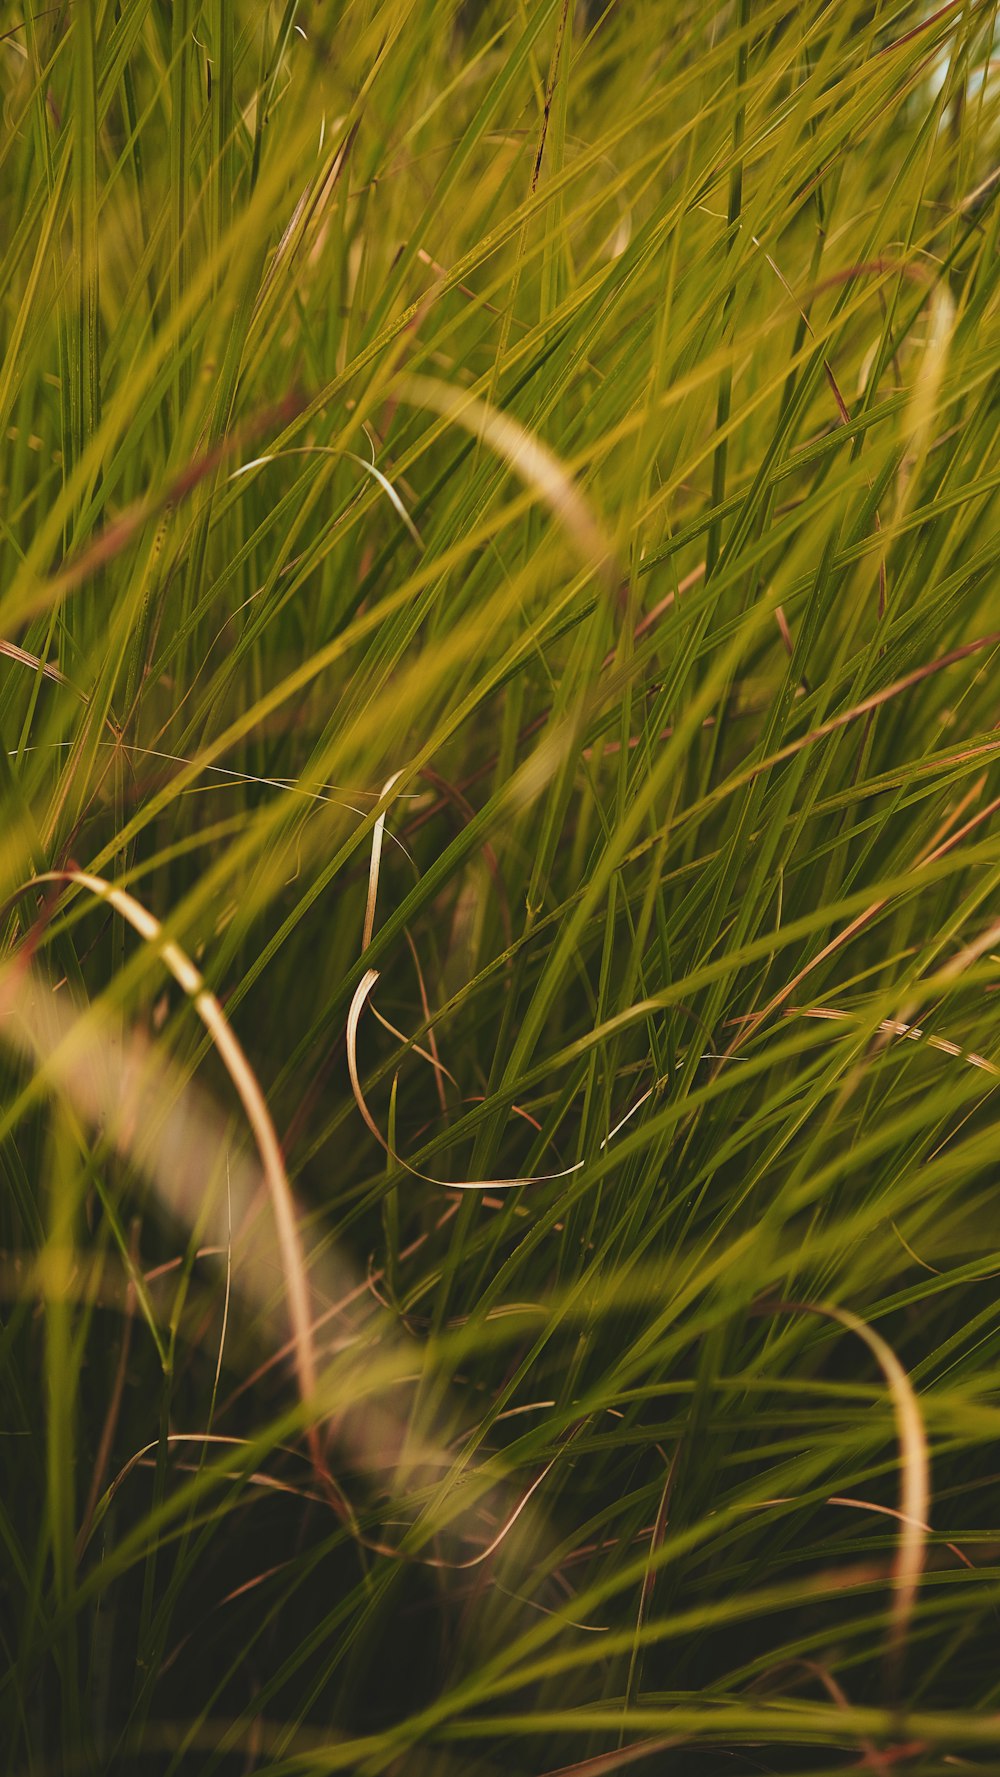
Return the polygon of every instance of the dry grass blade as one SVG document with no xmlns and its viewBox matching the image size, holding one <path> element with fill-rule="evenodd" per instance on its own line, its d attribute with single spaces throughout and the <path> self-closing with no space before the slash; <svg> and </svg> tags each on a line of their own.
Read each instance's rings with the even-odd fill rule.
<svg viewBox="0 0 1000 1777">
<path fill-rule="evenodd" d="M 612 546 L 567 469 L 544 443 L 513 417 L 497 409 L 484 399 L 431 378 L 411 375 L 401 384 L 401 396 L 412 404 L 429 409 L 467 429 L 474 436 L 483 440 L 545 504 L 564 530 L 584 566 L 616 593 L 624 576 Z"/>
<path fill-rule="evenodd" d="M 361 948 L 362 954 L 367 950 L 373 934 L 381 860 L 381 856 L 387 809 L 383 808 L 374 823 L 370 858 L 368 891 L 365 912 Z M 396 771 L 384 784 L 379 795 L 379 802 L 384 801 L 403 774 Z"/>
<path fill-rule="evenodd" d="M 24 648 L 5 639 L 0 639 L 0 655 L 29 668 L 53 682 L 70 689 L 79 700 L 86 703 L 88 697 L 58 667 L 49 662 L 44 662 Z"/>
<path fill-rule="evenodd" d="M 852 1311 L 829 1304 L 785 1301 L 758 1305 L 757 1313 L 806 1313 L 834 1321 L 863 1340 L 882 1371 L 893 1401 L 900 1455 L 900 1501 L 898 1515 L 900 1534 L 894 1569 L 887 1667 L 891 1684 L 898 1686 L 906 1643 L 924 1567 L 930 1502 L 930 1461 L 923 1419 L 914 1389 L 897 1356 L 885 1340 Z"/>
<path fill-rule="evenodd" d="M 381 1131 L 366 1101 L 361 1084 L 358 1062 L 358 1028 L 362 1014 L 372 992 L 380 977 L 377 970 L 369 969 L 362 976 L 349 1007 L 346 1028 L 346 1050 L 349 1076 L 355 1103 L 368 1129 L 383 1150 L 394 1163 L 414 1177 L 442 1189 L 466 1192 L 515 1189 L 565 1178 L 579 1171 L 584 1163 L 579 1161 L 564 1169 L 548 1174 L 466 1180 L 442 1179 L 415 1168 L 393 1148 Z"/>
<path fill-rule="evenodd" d="M 351 461 L 375 481 L 386 495 L 407 531 L 419 548 L 423 549 L 424 545 L 422 537 L 395 487 L 385 474 L 375 463 L 373 446 L 373 458 L 370 462 L 353 451 L 317 444 L 311 445 L 291 446 L 259 456 L 235 469 L 229 477 L 231 483 L 262 467 L 281 460 L 293 457 L 323 456 Z"/>
<path fill-rule="evenodd" d="M 165 937 L 160 922 L 128 892 L 83 870 L 50 871 L 33 878 L 24 888 L 49 883 L 78 886 L 112 907 L 159 954 L 165 966 L 189 998 L 208 1031 L 237 1091 L 256 1141 L 272 1205 L 284 1273 L 295 1346 L 296 1369 L 303 1401 L 308 1404 L 316 1393 L 316 1369 L 307 1275 L 300 1243 L 293 1199 L 280 1147 L 266 1101 L 242 1047 L 228 1023 L 216 997 L 206 987 L 202 976 L 175 940 Z M 314 1427 L 309 1434 L 318 1456 L 318 1441 Z"/>
<path fill-rule="evenodd" d="M 888 1036 L 895 1036 L 917 1042 L 924 1041 L 929 1047 L 966 1063 L 1000 1079 L 1000 1067 L 977 1053 L 965 1050 L 954 1042 L 931 1033 L 922 1028 L 898 1019 L 884 1019 L 876 1026 L 878 1033 Z M 852 1014 L 844 1009 L 825 1007 L 786 1007 L 784 1015 L 831 1021 L 852 1021 Z"/>
</svg>

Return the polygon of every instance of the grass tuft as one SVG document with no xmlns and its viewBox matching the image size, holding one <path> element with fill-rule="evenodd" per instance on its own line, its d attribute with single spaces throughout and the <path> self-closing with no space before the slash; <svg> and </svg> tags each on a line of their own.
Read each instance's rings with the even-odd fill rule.
<svg viewBox="0 0 1000 1777">
<path fill-rule="evenodd" d="M 695 4 L 646 0 L 366 0 L 338 9 L 303 0 L 84 0 L 5 16 L 0 151 L 0 1074 L 1 1767 L 12 1777 L 81 1773 L 599 1777 L 612 1772 L 1000 1769 L 995 1623 L 1000 1580 L 997 1133 L 1000 841 L 998 526 L 1000 487 L 1000 34 L 993 0 Z"/>
</svg>

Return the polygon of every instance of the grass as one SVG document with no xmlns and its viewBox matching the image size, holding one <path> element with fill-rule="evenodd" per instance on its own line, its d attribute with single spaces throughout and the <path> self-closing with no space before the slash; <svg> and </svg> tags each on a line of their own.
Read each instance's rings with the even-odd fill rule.
<svg viewBox="0 0 1000 1777">
<path fill-rule="evenodd" d="M 359 0 L 347 7 L 220 0 L 79 0 L 4 14 L 0 296 L 0 911 L 2 1758 L 7 1773 L 573 1774 L 1000 1770 L 998 1181 L 1000 264 L 997 8 L 984 0 L 695 4 Z"/>
</svg>

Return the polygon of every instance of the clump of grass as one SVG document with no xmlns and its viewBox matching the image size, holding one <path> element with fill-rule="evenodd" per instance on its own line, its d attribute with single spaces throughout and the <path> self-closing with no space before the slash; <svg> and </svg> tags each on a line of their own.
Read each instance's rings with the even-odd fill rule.
<svg viewBox="0 0 1000 1777">
<path fill-rule="evenodd" d="M 10 15 L 3 32 L 0 589 L 2 1037 L 3 1759 L 8 1772 L 601 1773 L 995 1768 L 1000 1753 L 995 1666 L 1000 1224 L 995 1206 L 1000 938 L 997 495 L 1000 487 L 996 7 L 988 4 L 491 4 L 85 0 Z"/>
</svg>

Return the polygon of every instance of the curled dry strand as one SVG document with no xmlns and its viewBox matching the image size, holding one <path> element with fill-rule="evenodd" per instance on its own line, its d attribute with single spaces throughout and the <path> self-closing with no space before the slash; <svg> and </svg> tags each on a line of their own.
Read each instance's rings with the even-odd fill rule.
<svg viewBox="0 0 1000 1777">
<path fill-rule="evenodd" d="M 507 1189 L 568 1177 L 580 1169 L 582 1161 L 553 1174 L 472 1181 L 450 1181 L 435 1178 L 416 1169 L 398 1154 L 383 1135 L 369 1108 L 361 1085 L 357 1053 L 358 1028 L 363 1011 L 379 978 L 379 971 L 369 968 L 362 976 L 351 1002 L 346 1024 L 346 1045 L 348 1068 L 353 1095 L 359 1111 L 369 1131 L 391 1159 L 412 1175 L 442 1188 L 464 1191 Z M 367 950 L 373 936 L 387 808 L 382 808 L 373 826 L 368 888 L 361 944 L 362 954 Z M 397 771 L 383 785 L 380 802 L 389 796 L 403 774 Z M 442 1064 L 434 1057 L 423 1055 L 437 1069 Z"/>
<path fill-rule="evenodd" d="M 443 1180 L 420 1171 L 396 1151 L 381 1131 L 364 1096 L 358 1062 L 358 1032 L 362 1014 L 380 977 L 377 970 L 369 968 L 362 976 L 349 1007 L 346 1026 L 346 1050 L 349 1076 L 355 1102 L 367 1128 L 392 1161 L 413 1176 L 441 1188 L 460 1192 L 506 1190 L 568 1178 L 580 1171 L 584 1164 L 583 1159 L 552 1173 L 467 1181 Z M 373 826 L 368 888 L 361 944 L 362 955 L 367 950 L 373 935 L 387 809 L 382 808 Z M 625 1113 L 603 1139 L 600 1145 L 604 1149 L 663 1084 L 664 1080 L 656 1080 Z M 444 1076 L 454 1083 L 454 1078 L 441 1063 L 434 1046 L 432 1054 L 411 1043 L 415 1052 L 434 1067 L 439 1080 Z M 410 1041 L 371 1004 L 371 1009 L 381 1024 L 404 1043 Z M 385 782 L 379 801 L 390 795 L 403 773 L 397 771 Z M 514 1110 L 523 1117 L 528 1114 L 515 1105 Z"/>
<path fill-rule="evenodd" d="M 316 1391 L 316 1369 L 306 1271 L 298 1233 L 293 1200 L 281 1150 L 266 1101 L 242 1047 L 214 994 L 207 988 L 200 973 L 176 941 L 165 936 L 160 922 L 129 893 L 100 877 L 83 871 L 73 869 L 45 872 L 29 880 L 25 889 L 49 883 L 77 886 L 107 903 L 156 949 L 166 967 L 189 998 L 214 1043 L 236 1089 L 256 1141 L 274 1215 L 292 1325 L 297 1376 L 303 1402 L 311 1401 Z M 308 1436 L 318 1466 L 322 1466 L 317 1432 L 313 1426 Z"/>
</svg>

